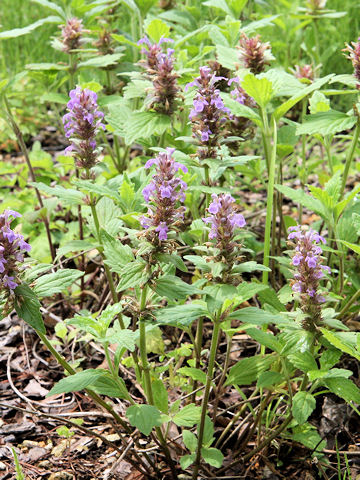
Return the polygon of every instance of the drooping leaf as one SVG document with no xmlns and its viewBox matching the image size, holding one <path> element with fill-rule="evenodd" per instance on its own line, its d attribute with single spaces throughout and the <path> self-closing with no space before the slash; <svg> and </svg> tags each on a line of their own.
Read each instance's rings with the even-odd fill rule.
<svg viewBox="0 0 360 480">
<path fill-rule="evenodd" d="M 35 293 L 31 290 L 29 286 L 25 284 L 21 284 L 14 290 L 15 296 L 15 308 L 17 315 L 37 331 L 44 334 L 46 333 L 46 331 L 40 310 L 40 303 Z"/>
<path fill-rule="evenodd" d="M 201 411 L 201 407 L 193 404 L 189 404 L 184 407 L 177 413 L 172 417 L 173 422 L 178 426 L 188 427 L 192 427 L 200 421 Z"/>
<path fill-rule="evenodd" d="M 20 28 L 16 28 L 11 30 L 0 32 L 0 39 L 7 39 L 14 38 L 28 34 L 39 27 L 47 23 L 54 23 L 58 24 L 62 22 L 61 18 L 57 16 L 48 16 L 37 21 L 25 27 Z"/>
<path fill-rule="evenodd" d="M 221 467 L 223 462 L 224 456 L 220 450 L 216 448 L 210 447 L 202 447 L 201 450 L 201 454 L 204 461 L 214 467 L 219 468 Z"/>
<path fill-rule="evenodd" d="M 293 398 L 292 413 L 294 417 L 298 424 L 302 424 L 306 422 L 308 418 L 316 407 L 316 402 L 315 397 L 308 392 L 302 391 L 298 391 Z"/>
<path fill-rule="evenodd" d="M 99 377 L 106 376 L 110 373 L 104 369 L 88 369 L 74 374 L 69 376 L 62 379 L 57 383 L 54 386 L 49 393 L 48 396 L 64 393 L 79 391 L 84 389 L 95 382 Z"/>
<path fill-rule="evenodd" d="M 163 423 L 160 412 L 155 406 L 142 404 L 137 404 L 129 407 L 126 412 L 126 416 L 132 426 L 137 427 L 141 433 L 148 436 L 153 428 L 159 426 Z"/>
<path fill-rule="evenodd" d="M 81 277 L 85 273 L 78 270 L 70 269 L 60 269 L 55 272 L 47 274 L 40 277 L 35 281 L 34 291 L 38 297 L 49 297 L 55 294 L 63 291 Z"/>
</svg>

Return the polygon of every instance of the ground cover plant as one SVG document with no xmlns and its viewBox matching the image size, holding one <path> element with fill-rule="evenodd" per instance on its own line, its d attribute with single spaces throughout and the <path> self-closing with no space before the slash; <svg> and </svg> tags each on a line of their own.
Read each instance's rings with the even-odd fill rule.
<svg viewBox="0 0 360 480">
<path fill-rule="evenodd" d="M 0 469 L 4 479 L 251 479 L 360 479 L 359 404 L 360 207 L 359 150 L 360 30 L 357 23 L 358 7 L 351 1 L 320 0 L 268 2 L 248 0 L 32 0 L 28 2 L 2 0 L 0 42 L 0 184 L 1 188 L 0 225 L 1 382 Z"/>
</svg>

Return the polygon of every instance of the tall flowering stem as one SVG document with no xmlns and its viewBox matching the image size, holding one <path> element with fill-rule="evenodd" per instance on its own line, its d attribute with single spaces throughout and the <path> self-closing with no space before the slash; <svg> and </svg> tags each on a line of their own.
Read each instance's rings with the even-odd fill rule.
<svg viewBox="0 0 360 480">
<path fill-rule="evenodd" d="M 197 92 L 193 101 L 193 107 L 190 113 L 189 118 L 192 124 L 193 137 L 198 141 L 201 147 L 197 153 L 200 160 L 208 158 L 216 158 L 222 127 L 227 120 L 230 110 L 225 106 L 220 96 L 220 92 L 216 87 L 217 82 L 224 79 L 224 77 L 219 77 L 214 74 L 209 66 L 200 67 L 200 76 L 188 84 L 186 89 L 192 86 L 197 87 Z"/>
<path fill-rule="evenodd" d="M 82 20 L 75 17 L 68 19 L 65 25 L 60 26 L 61 30 L 61 36 L 62 50 L 69 55 L 69 77 L 70 89 L 74 88 L 74 78 L 77 67 L 76 62 L 76 50 L 80 49 L 83 42 L 82 37 L 84 33 L 89 32 L 83 28 Z"/>
<path fill-rule="evenodd" d="M 271 54 L 271 49 L 269 41 L 264 43 L 260 41 L 260 35 L 256 35 L 255 37 L 247 37 L 245 33 L 242 33 L 240 39 L 240 44 L 239 49 L 240 53 L 239 58 L 242 66 L 249 69 L 254 74 L 259 74 L 265 70 L 265 66 L 270 64 L 270 62 L 273 58 Z"/>
<path fill-rule="evenodd" d="M 252 121 L 245 117 L 236 116 L 230 113 L 228 126 L 231 134 L 240 137 L 244 137 L 246 133 L 247 138 L 254 136 L 254 129 L 252 126 Z M 239 77 L 235 77 L 228 81 L 228 85 L 232 87 L 232 89 L 230 92 L 231 97 L 240 104 L 252 108 L 256 108 L 257 105 L 254 99 L 246 93 L 246 92 L 241 86 Z"/>
<path fill-rule="evenodd" d="M 343 51 L 345 56 L 351 61 L 354 68 L 354 76 L 358 82 L 360 82 L 360 36 L 357 41 L 358 42 L 351 42 L 351 45 L 347 44 L 346 43 L 346 48 L 341 51 Z M 359 91 L 360 89 L 360 83 L 356 83 L 356 87 Z"/>
<path fill-rule="evenodd" d="M 5 210 L 0 216 L 0 292 L 5 293 L 5 296 L 10 296 L 18 285 L 18 276 L 20 272 L 20 264 L 24 262 L 24 254 L 30 252 L 31 248 L 29 244 L 24 241 L 24 236 L 11 229 L 11 224 L 14 219 L 22 216 L 18 212 L 11 210 Z"/>
<path fill-rule="evenodd" d="M 149 107 L 160 113 L 168 114 L 169 115 L 173 113 L 176 105 L 176 100 L 178 95 L 179 89 L 177 82 L 178 75 L 174 71 L 174 50 L 170 48 L 167 49 L 166 53 L 162 51 L 162 44 L 168 42 L 172 42 L 172 39 L 162 38 L 158 43 L 152 44 L 146 36 L 137 43 L 145 45 L 141 50 L 146 56 L 146 60 L 141 62 L 146 69 L 148 77 L 153 83 L 153 88 L 148 97 Z"/>
<path fill-rule="evenodd" d="M 84 90 L 79 86 L 69 92 L 70 100 L 67 105 L 68 112 L 64 115 L 63 120 L 65 135 L 70 140 L 71 144 L 66 150 L 66 154 L 75 156 L 76 162 L 76 167 L 88 170 L 96 165 L 99 151 L 96 147 L 96 136 L 100 129 L 106 130 L 102 121 L 104 114 L 98 109 L 96 93 L 86 88 Z"/>
<path fill-rule="evenodd" d="M 324 276 L 324 272 L 330 272 L 330 267 L 322 265 L 323 258 L 321 257 L 322 251 L 321 245 L 326 243 L 325 239 L 315 231 L 298 225 L 299 226 L 289 227 L 288 244 L 293 247 L 295 252 L 292 258 L 292 264 L 296 270 L 292 284 L 292 290 L 300 295 L 300 306 L 306 317 L 302 325 L 308 330 L 314 330 L 317 325 L 321 322 L 321 305 L 325 302 L 325 298 L 319 293 L 319 282 Z"/>
<path fill-rule="evenodd" d="M 186 174 L 188 170 L 184 165 L 175 161 L 173 155 L 175 149 L 167 148 L 165 152 L 158 153 L 158 156 L 147 161 L 144 167 L 148 169 L 154 166 L 156 170 L 151 182 L 143 189 L 143 195 L 145 200 L 148 204 L 148 210 L 147 215 L 141 217 L 140 221 L 142 226 L 146 231 L 145 236 L 155 245 L 160 246 L 162 241 L 167 240 L 169 230 L 177 228 L 184 218 L 185 206 L 177 206 L 185 201 L 185 192 L 187 185 L 182 179 L 177 176 L 177 172 L 181 170 Z"/>
</svg>

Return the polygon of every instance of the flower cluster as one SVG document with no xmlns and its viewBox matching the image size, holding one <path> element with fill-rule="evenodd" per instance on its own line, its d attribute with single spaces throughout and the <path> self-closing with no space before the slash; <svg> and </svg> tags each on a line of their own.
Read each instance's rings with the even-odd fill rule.
<svg viewBox="0 0 360 480">
<path fill-rule="evenodd" d="M 209 239 L 216 239 L 217 241 L 216 245 L 224 254 L 232 252 L 235 246 L 234 242 L 232 241 L 235 229 L 238 228 L 244 227 L 246 223 L 242 214 L 236 213 L 236 203 L 234 198 L 229 194 L 212 194 L 212 202 L 207 209 L 211 216 L 202 219 L 204 222 L 211 225 L 211 229 L 209 235 Z"/>
<path fill-rule="evenodd" d="M 18 212 L 11 210 L 5 210 L 0 216 L 0 291 L 4 290 L 8 293 L 12 293 L 13 291 L 18 285 L 16 281 L 19 270 L 18 264 L 24 262 L 24 253 L 30 251 L 31 249 L 30 245 L 24 241 L 24 237 L 20 234 L 12 230 L 10 226 L 13 219 L 21 216 Z"/>
<path fill-rule="evenodd" d="M 200 76 L 188 84 L 187 87 L 194 86 L 199 89 L 193 100 L 193 107 L 190 113 L 189 118 L 193 125 L 193 135 L 200 143 L 204 148 L 199 149 L 198 153 L 199 159 L 210 158 L 216 158 L 217 150 L 221 127 L 227 121 L 227 116 L 231 111 L 225 107 L 219 91 L 216 87 L 217 82 L 225 77 L 217 77 L 212 71 L 210 67 L 204 66 L 200 68 Z"/>
<path fill-rule="evenodd" d="M 295 65 L 294 69 L 291 69 L 292 72 L 294 76 L 300 80 L 306 80 L 312 82 L 313 82 L 315 74 L 315 70 L 311 64 L 305 64 L 301 66 Z"/>
<path fill-rule="evenodd" d="M 292 265 L 297 268 L 292 285 L 292 291 L 300 294 L 301 302 L 301 308 L 307 316 L 305 320 L 304 327 L 311 330 L 321 319 L 321 309 L 320 305 L 325 302 L 325 298 L 318 292 L 319 282 L 324 276 L 324 272 L 331 272 L 329 267 L 322 265 L 322 249 L 320 245 L 326 243 L 325 239 L 315 231 L 298 225 L 294 227 L 290 227 L 288 236 L 289 244 L 294 247 L 295 253 L 292 259 Z"/>
<path fill-rule="evenodd" d="M 149 203 L 148 208 L 147 216 L 142 216 L 140 220 L 142 227 L 148 230 L 147 236 L 150 241 L 162 241 L 167 240 L 169 230 L 177 226 L 183 219 L 185 211 L 185 206 L 175 207 L 178 202 L 183 203 L 185 200 L 185 191 L 187 187 L 186 183 L 175 174 L 180 170 L 187 174 L 187 168 L 174 160 L 173 155 L 175 149 L 167 148 L 165 152 L 159 153 L 157 157 L 147 161 L 145 168 L 149 168 L 156 165 L 156 171 L 152 178 L 152 182 L 143 189 L 143 194 L 145 201 Z"/>
<path fill-rule="evenodd" d="M 75 17 L 67 20 L 66 24 L 60 27 L 61 29 L 62 42 L 63 46 L 62 50 L 67 53 L 71 53 L 72 49 L 73 50 L 79 49 L 81 45 L 81 38 L 84 32 L 88 32 L 83 27 L 82 20 L 79 19 Z"/>
<path fill-rule="evenodd" d="M 69 92 L 70 100 L 67 105 L 68 113 L 64 115 L 63 121 L 66 137 L 70 139 L 71 145 L 65 149 L 67 155 L 73 153 L 77 160 L 76 165 L 81 168 L 89 169 L 93 167 L 96 163 L 98 152 L 96 148 L 96 143 L 95 138 L 100 129 L 106 130 L 102 121 L 104 114 L 98 109 L 96 93 L 86 88 L 82 90 L 79 86 Z"/>
<path fill-rule="evenodd" d="M 141 51 L 147 56 L 145 62 L 142 62 L 146 68 L 147 74 L 152 81 L 153 87 L 148 99 L 149 103 L 149 107 L 160 113 L 170 114 L 174 112 L 175 103 L 179 90 L 177 83 L 178 75 L 173 71 L 174 67 L 174 49 L 168 48 L 165 54 L 162 50 L 161 44 L 172 41 L 171 39 L 161 38 L 158 43 L 152 44 L 146 36 L 137 43 L 146 45 Z"/>
<path fill-rule="evenodd" d="M 348 44 L 346 44 L 346 48 L 341 51 L 343 51 L 348 53 L 348 55 L 344 54 L 348 59 L 350 59 L 354 68 L 354 75 L 356 79 L 360 82 L 360 36 L 357 41 L 358 42 L 351 42 L 352 47 Z M 360 90 L 360 83 L 356 83 L 356 88 Z"/>
<path fill-rule="evenodd" d="M 255 130 L 252 123 L 247 117 L 236 116 L 232 114 L 229 117 L 229 134 L 246 139 L 251 138 L 254 134 Z M 236 77 L 229 80 L 228 84 L 229 86 L 233 85 L 233 88 L 230 92 L 230 94 L 234 100 L 241 104 L 251 108 L 256 108 L 257 105 L 253 98 L 248 95 L 245 90 L 240 86 L 240 78 Z"/>
<path fill-rule="evenodd" d="M 322 11 L 325 7 L 327 2 L 327 0 L 309 0 L 307 1 L 307 5 L 308 13 L 310 13 L 312 15 L 321 13 L 321 9 Z"/>
<path fill-rule="evenodd" d="M 239 45 L 240 54 L 239 58 L 243 67 L 248 68 L 254 74 L 258 74 L 264 71 L 266 65 L 269 65 L 269 62 L 274 58 L 271 54 L 271 48 L 269 42 L 263 43 L 260 40 L 260 35 L 255 35 L 257 36 L 251 38 L 247 37 L 245 33 L 242 33 L 240 39 L 240 47 Z"/>
</svg>

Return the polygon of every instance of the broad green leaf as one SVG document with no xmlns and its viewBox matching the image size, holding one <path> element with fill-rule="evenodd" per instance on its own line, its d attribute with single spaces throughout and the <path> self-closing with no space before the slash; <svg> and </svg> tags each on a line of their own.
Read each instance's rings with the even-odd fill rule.
<svg viewBox="0 0 360 480">
<path fill-rule="evenodd" d="M 94 193 L 98 196 L 101 197 L 105 196 L 117 202 L 120 201 L 120 197 L 116 189 L 112 189 L 107 185 L 101 185 L 93 182 L 93 181 L 78 179 L 74 179 L 72 183 L 76 186 L 82 190 L 87 193 Z"/>
<path fill-rule="evenodd" d="M 154 4 L 155 4 L 157 0 L 135 0 L 141 12 L 143 17 L 145 17 L 145 16 Z M 127 4 L 127 2 L 130 0 L 125 0 Z"/>
<path fill-rule="evenodd" d="M 62 17 L 65 19 L 66 18 L 66 14 L 62 8 L 54 2 L 47 0 L 30 0 L 34 3 L 36 3 L 42 6 L 50 9 L 56 12 Z"/>
<path fill-rule="evenodd" d="M 68 67 L 66 65 L 51 63 L 42 62 L 44 63 L 36 63 L 26 64 L 25 68 L 28 70 L 35 71 L 58 71 L 67 70 Z"/>
<path fill-rule="evenodd" d="M 5 39 L 14 38 L 28 34 L 39 27 L 47 23 L 55 23 L 57 24 L 62 23 L 62 19 L 57 16 L 48 16 L 37 21 L 25 27 L 20 28 L 16 28 L 11 30 L 0 32 L 0 40 Z"/>
<path fill-rule="evenodd" d="M 201 450 L 201 454 L 204 461 L 214 467 L 219 468 L 221 467 L 223 462 L 224 456 L 220 450 L 216 448 L 210 447 L 202 447 Z"/>
<path fill-rule="evenodd" d="M 329 388 L 330 391 L 346 401 L 350 403 L 353 402 L 359 404 L 360 402 L 360 389 L 350 380 L 342 377 L 340 378 L 329 378 L 324 381 L 325 385 Z"/>
<path fill-rule="evenodd" d="M 108 234 L 104 229 L 101 229 L 100 234 L 104 247 L 105 262 L 110 268 L 113 271 L 120 274 L 123 270 L 125 266 L 133 262 L 134 258 L 131 247 L 127 245 L 122 244 L 121 241 Z"/>
<path fill-rule="evenodd" d="M 135 140 L 139 142 L 139 139 L 149 139 L 153 135 L 162 135 L 171 125 L 171 119 L 169 116 L 153 112 L 134 112 L 128 119 L 127 123 L 124 125 L 125 133 L 125 141 L 127 145 L 131 145 Z"/>
<path fill-rule="evenodd" d="M 261 373 L 256 384 L 258 388 L 268 388 L 284 382 L 285 380 L 284 376 L 281 373 L 273 371 L 266 371 L 262 373 Z"/>
<path fill-rule="evenodd" d="M 233 13 L 229 7 L 226 1 L 227 0 L 208 0 L 202 3 L 202 4 L 209 7 L 216 8 L 220 9 L 228 15 L 233 16 Z"/>
<path fill-rule="evenodd" d="M 170 33 L 170 29 L 168 25 L 164 22 L 161 20 L 157 18 L 158 19 L 153 19 L 149 24 L 146 29 L 146 32 L 155 43 L 159 42 L 159 41 L 162 37 L 165 38 L 169 38 Z"/>
<path fill-rule="evenodd" d="M 178 369 L 178 372 L 185 376 L 187 376 L 195 380 L 199 381 L 203 384 L 207 383 L 206 382 L 206 375 L 204 372 L 197 368 L 193 367 L 182 367 Z"/>
<path fill-rule="evenodd" d="M 168 392 L 165 385 L 163 381 L 159 379 L 157 379 L 152 382 L 152 387 L 155 406 L 164 414 L 168 414 Z"/>
<path fill-rule="evenodd" d="M 249 262 L 244 262 L 240 264 L 233 267 L 232 272 L 233 273 L 242 273 L 247 272 L 245 273 L 250 273 L 254 271 L 271 271 L 271 269 L 265 266 L 254 261 L 247 261 Z"/>
<path fill-rule="evenodd" d="M 174 415 L 172 419 L 174 423 L 178 426 L 188 427 L 192 427 L 200 421 L 201 411 L 201 407 L 193 404 L 189 404 L 182 408 L 179 412 Z"/>
<path fill-rule="evenodd" d="M 325 338 L 335 347 L 343 352 L 348 354 L 354 357 L 358 360 L 360 360 L 360 351 L 356 350 L 352 343 L 345 341 L 341 333 L 335 332 L 330 331 L 324 328 L 321 328 L 321 331 Z M 360 246 L 359 249 L 360 251 Z"/>
<path fill-rule="evenodd" d="M 154 290 L 159 296 L 167 298 L 171 300 L 184 299 L 188 296 L 198 294 L 204 294 L 203 291 L 198 289 L 192 285 L 185 282 L 178 277 L 171 275 L 166 275 L 157 279 L 153 288 Z"/>
<path fill-rule="evenodd" d="M 340 240 L 342 244 L 343 244 L 347 247 L 352 250 L 356 253 L 360 255 L 360 245 L 351 243 L 346 241 Z"/>
<path fill-rule="evenodd" d="M 292 413 L 294 417 L 298 424 L 302 424 L 306 422 L 308 418 L 316 407 L 316 402 L 315 397 L 308 392 L 302 391 L 298 391 L 293 398 L 292 409 Z"/>
<path fill-rule="evenodd" d="M 37 297 L 33 291 L 26 284 L 22 284 L 17 287 L 14 291 L 15 295 L 15 308 L 17 315 L 37 331 L 44 334 L 46 333 L 46 331 L 40 311 L 40 303 Z"/>
<path fill-rule="evenodd" d="M 282 347 L 281 343 L 277 340 L 275 336 L 269 333 L 267 333 L 262 330 L 254 328 L 247 328 L 246 331 L 248 335 L 249 335 L 258 342 L 262 345 L 274 351 L 279 353 L 281 351 Z"/>
<path fill-rule="evenodd" d="M 262 325 L 270 323 L 276 323 L 282 319 L 281 315 L 271 313 L 261 309 L 254 307 L 247 307 L 235 311 L 230 314 L 227 318 L 235 319 L 239 320 L 245 324 Z"/>
<path fill-rule="evenodd" d="M 260 292 L 264 290 L 269 287 L 262 284 L 257 283 L 253 282 L 242 282 L 237 288 L 238 295 L 237 300 L 241 303 L 246 301 L 253 297 Z"/>
<path fill-rule="evenodd" d="M 252 384 L 256 380 L 257 380 L 260 374 L 269 368 L 271 364 L 275 361 L 275 357 L 272 355 L 267 355 L 263 356 L 257 355 L 252 357 L 242 359 L 230 369 L 227 380 L 225 385 L 248 385 Z"/>
<path fill-rule="evenodd" d="M 191 465 L 194 463 L 196 456 L 196 454 L 194 453 L 190 455 L 185 455 L 180 458 L 180 465 L 183 470 L 185 470 Z"/>
<path fill-rule="evenodd" d="M 180 328 L 188 328 L 194 321 L 203 316 L 208 316 L 209 313 L 203 301 L 202 304 L 196 303 L 192 303 L 165 308 L 161 309 L 155 313 L 158 323 L 169 325 L 176 326 Z"/>
<path fill-rule="evenodd" d="M 308 351 L 305 351 L 300 353 L 300 352 L 291 353 L 288 355 L 288 359 L 296 368 L 301 370 L 304 372 L 308 372 L 314 370 L 318 368 L 317 364 L 312 354 Z"/>
<path fill-rule="evenodd" d="M 118 378 L 116 382 L 108 372 L 107 374 L 99 377 L 89 386 L 90 389 L 101 395 L 106 395 L 112 397 L 120 398 L 129 400 L 130 397 L 127 391 L 125 383 L 122 378 Z"/>
<path fill-rule="evenodd" d="M 282 117 L 294 106 L 300 101 L 304 98 L 309 95 L 316 90 L 320 89 L 323 85 L 327 83 L 335 75 L 331 74 L 316 81 L 310 85 L 304 88 L 301 93 L 296 94 L 278 107 L 273 114 L 275 119 L 278 120 Z"/>
<path fill-rule="evenodd" d="M 321 112 L 305 117 L 305 120 L 303 124 L 299 125 L 296 132 L 298 135 L 307 134 L 313 135 L 314 134 L 329 135 L 350 129 L 356 124 L 356 118 L 354 115 L 350 116 L 342 112 L 334 110 L 330 110 L 326 112 Z"/>
<path fill-rule="evenodd" d="M 321 201 L 307 194 L 301 189 L 294 189 L 283 185 L 275 185 L 276 189 L 296 203 L 299 203 L 307 208 L 312 211 L 319 214 L 320 216 L 324 217 L 326 213 L 323 206 Z"/>
<path fill-rule="evenodd" d="M 39 190 L 51 196 L 57 197 L 64 205 L 69 206 L 80 205 L 84 203 L 85 199 L 84 194 L 74 189 L 67 189 L 59 185 L 52 187 L 48 186 L 41 182 L 30 182 L 29 184 L 35 187 Z"/>
<path fill-rule="evenodd" d="M 213 443 L 214 439 L 214 434 L 215 432 L 214 425 L 211 419 L 207 414 L 205 417 L 204 431 L 203 438 L 203 444 L 201 445 L 209 447 Z M 197 429 L 199 434 L 199 429 L 200 425 L 198 425 Z"/>
<path fill-rule="evenodd" d="M 146 267 L 146 263 L 140 260 L 138 260 L 130 263 L 120 270 L 119 274 L 120 276 L 120 280 L 117 286 L 117 291 L 123 291 L 129 288 L 141 285 L 143 283 L 149 278 L 149 274 L 147 274 L 145 269 Z"/>
<path fill-rule="evenodd" d="M 115 320 L 113 327 L 109 328 L 104 338 L 99 340 L 111 344 L 117 344 L 118 348 L 128 350 L 132 352 L 135 350 L 135 345 L 137 338 L 137 333 L 129 329 L 123 329 L 121 328 L 118 320 Z"/>
<path fill-rule="evenodd" d="M 72 269 L 60 269 L 55 272 L 47 274 L 42 276 L 35 281 L 34 291 L 38 297 L 49 297 L 57 293 L 61 293 L 68 287 L 74 283 L 79 278 L 84 275 L 84 272 Z"/>
<path fill-rule="evenodd" d="M 265 108 L 272 98 L 273 90 L 272 84 L 267 78 L 263 78 L 259 79 L 255 75 L 251 74 L 247 74 L 241 84 L 242 88 L 246 91 L 247 94 L 251 96 L 260 107 Z"/>
<path fill-rule="evenodd" d="M 54 386 L 49 393 L 48 396 L 64 393 L 74 392 L 82 390 L 86 388 L 90 385 L 94 383 L 97 379 L 103 376 L 106 376 L 110 373 L 106 370 L 102 369 L 88 369 L 74 374 L 69 376 L 62 379 L 57 383 Z"/>
<path fill-rule="evenodd" d="M 188 430 L 183 430 L 182 435 L 184 444 L 189 451 L 190 449 L 190 452 L 195 452 L 197 447 L 197 438 L 195 435 L 195 434 Z"/>
<path fill-rule="evenodd" d="M 171 254 L 161 253 L 157 253 L 159 254 L 155 254 L 155 258 L 157 258 L 160 262 L 173 264 L 176 268 L 183 272 L 187 272 L 188 270 L 185 264 L 181 258 L 181 257 L 173 253 Z"/>
<path fill-rule="evenodd" d="M 159 426 L 163 423 L 160 412 L 155 406 L 142 404 L 137 404 L 129 407 L 126 412 L 126 416 L 132 426 L 137 427 L 141 433 L 148 436 L 153 428 Z"/>
<path fill-rule="evenodd" d="M 80 252 L 88 250 L 97 248 L 98 246 L 99 245 L 95 244 L 88 240 L 72 240 L 65 245 L 57 249 L 56 254 L 56 260 L 57 260 L 62 256 L 67 254 L 68 253 Z"/>
<path fill-rule="evenodd" d="M 111 65 L 116 65 L 123 56 L 125 54 L 119 53 L 116 53 L 112 54 L 105 54 L 107 55 L 93 57 L 87 60 L 78 63 L 77 67 L 80 68 L 85 68 L 89 67 L 94 68 L 102 68 L 107 67 Z"/>
</svg>

